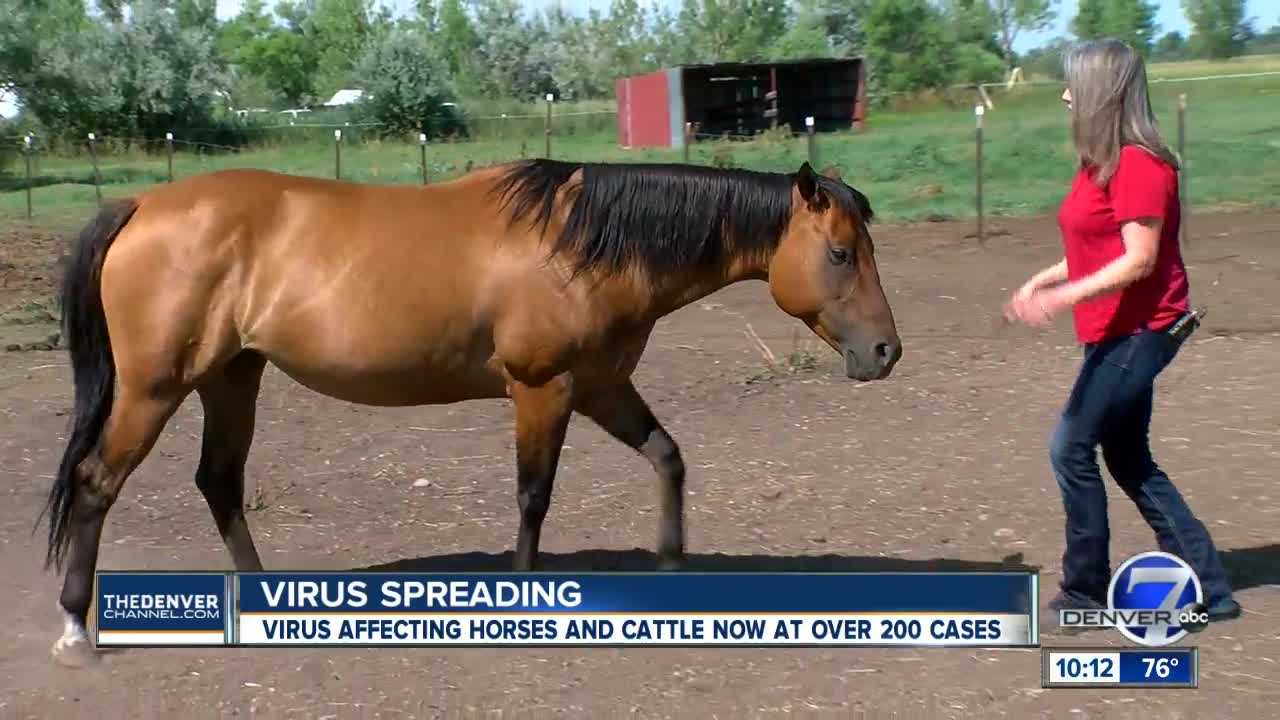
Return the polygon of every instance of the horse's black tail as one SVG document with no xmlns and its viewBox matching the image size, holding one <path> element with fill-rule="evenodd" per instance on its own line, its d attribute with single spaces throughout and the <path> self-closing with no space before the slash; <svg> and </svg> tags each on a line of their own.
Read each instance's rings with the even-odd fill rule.
<svg viewBox="0 0 1280 720">
<path fill-rule="evenodd" d="M 37 524 L 49 513 L 49 532 L 46 568 L 55 563 L 60 570 L 69 541 L 69 524 L 75 499 L 77 466 L 94 450 L 112 407 L 116 372 L 101 294 L 100 271 L 107 250 L 119 232 L 137 209 L 137 202 L 130 198 L 103 208 L 76 238 L 67 257 L 60 297 L 62 334 L 69 352 L 74 380 L 74 405 L 67 444 L 45 507 L 37 520 Z"/>
</svg>

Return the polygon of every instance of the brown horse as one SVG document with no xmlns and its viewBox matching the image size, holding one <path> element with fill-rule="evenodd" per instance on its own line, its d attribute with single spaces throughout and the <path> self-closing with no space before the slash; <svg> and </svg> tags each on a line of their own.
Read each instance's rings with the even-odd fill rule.
<svg viewBox="0 0 1280 720">
<path fill-rule="evenodd" d="M 567 424 L 576 410 L 649 460 L 662 482 L 657 554 L 661 568 L 677 568 L 684 558 L 683 489 L 685 470 L 679 450 L 629 380 L 658 319 L 739 279 L 766 279 L 776 302 L 844 356 L 849 377 L 869 381 L 887 376 L 902 352 L 892 313 L 882 290 L 866 224 L 873 214 L 866 198 L 834 175 L 816 174 L 806 162 L 794 175 L 663 165 L 587 164 L 534 160 L 480 170 L 448 183 L 426 186 L 375 186 L 246 170 L 218 172 L 159 187 L 106 208 L 82 231 L 69 256 L 60 302 L 76 387 L 71 434 L 49 497 L 49 564 L 68 564 L 61 597 L 66 629 L 53 648 L 57 660 L 74 665 L 92 656 L 85 630 L 103 521 L 127 478 L 148 453 L 167 421 L 193 390 L 205 409 L 203 439 L 196 479 L 237 571 L 263 569 L 243 513 L 243 471 L 252 440 L 260 381 L 267 361 L 316 392 L 357 404 L 407 406 L 509 397 L 514 404 L 519 528 L 513 567 L 532 571 Z"/>
</svg>

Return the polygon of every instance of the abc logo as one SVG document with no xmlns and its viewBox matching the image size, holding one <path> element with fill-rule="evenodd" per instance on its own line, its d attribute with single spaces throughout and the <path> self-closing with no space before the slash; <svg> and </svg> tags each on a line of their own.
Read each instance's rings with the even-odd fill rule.
<svg viewBox="0 0 1280 720">
<path fill-rule="evenodd" d="M 1197 633 L 1202 631 L 1207 627 L 1209 620 L 1206 604 L 1200 603 L 1195 603 L 1180 611 L 1177 618 L 1179 625 L 1186 631 L 1190 633 Z"/>
</svg>

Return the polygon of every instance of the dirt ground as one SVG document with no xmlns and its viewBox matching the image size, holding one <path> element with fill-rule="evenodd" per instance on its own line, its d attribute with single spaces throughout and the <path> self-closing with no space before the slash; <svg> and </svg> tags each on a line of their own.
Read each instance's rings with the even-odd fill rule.
<svg viewBox="0 0 1280 720">
<path fill-rule="evenodd" d="M 0 230 L 0 345 L 23 348 L 0 355 L 0 604 L 11 617 L 0 629 L 0 718 L 374 718 L 645 717 L 678 718 L 872 717 L 1273 718 L 1280 695 L 1279 491 L 1274 474 L 1280 454 L 1280 247 L 1274 233 L 1280 214 L 1194 215 L 1188 255 L 1195 301 L 1209 304 L 1209 320 L 1160 379 L 1152 437 L 1155 453 L 1215 535 L 1247 614 L 1194 637 L 1202 652 L 1199 690 L 1042 690 L 1039 650 L 901 649 L 540 649 L 135 650 L 111 654 L 89 669 L 63 670 L 49 656 L 62 625 L 55 605 L 61 580 L 43 569 L 43 531 L 31 532 L 61 450 L 71 393 L 66 355 L 49 351 L 50 285 L 59 239 L 26 230 Z M 762 283 L 736 285 L 676 313 L 658 325 L 636 383 L 683 448 L 689 468 L 688 529 L 692 567 L 707 569 L 899 569 L 1029 567 L 1040 569 L 1042 596 L 1054 590 L 1062 544 L 1062 510 L 1047 464 L 1046 442 L 1080 356 L 1065 317 L 1050 331 L 995 327 L 993 317 L 1012 286 L 1060 256 L 1056 228 L 1047 218 L 996 223 L 1007 232 L 978 247 L 968 223 L 875 227 L 880 268 L 906 349 L 891 380 L 863 385 L 845 379 L 837 358 L 773 305 Z M 249 469 L 250 523 L 268 569 L 508 569 L 516 528 L 513 445 L 508 407 L 495 401 L 393 411 L 358 407 L 323 398 L 268 370 Z M 574 419 L 542 541 L 547 568 L 559 569 L 650 569 L 656 530 L 656 480 L 644 462 L 585 421 Z M 175 418 L 108 518 L 100 569 L 218 569 L 231 567 L 193 477 L 199 449 L 200 409 L 192 397 Z M 1126 498 L 1112 487 L 1113 562 L 1154 547 L 1152 535 Z M 762 357 L 744 334 L 749 324 L 778 355 L 805 349 L 816 352 L 817 368 L 761 380 Z M 1117 632 L 1042 638 L 1043 645 L 1123 645 Z"/>
</svg>

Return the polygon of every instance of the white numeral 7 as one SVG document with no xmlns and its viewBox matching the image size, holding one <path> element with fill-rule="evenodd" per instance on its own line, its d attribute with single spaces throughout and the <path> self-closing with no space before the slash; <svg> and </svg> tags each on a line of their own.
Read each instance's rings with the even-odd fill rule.
<svg viewBox="0 0 1280 720">
<path fill-rule="evenodd" d="M 1130 570 L 1127 592 L 1131 592 L 1135 586 L 1144 584 L 1167 583 L 1173 583 L 1173 586 L 1163 599 L 1158 610 L 1171 612 L 1177 609 L 1176 604 L 1192 577 L 1191 571 L 1178 567 L 1138 567 Z"/>
</svg>

